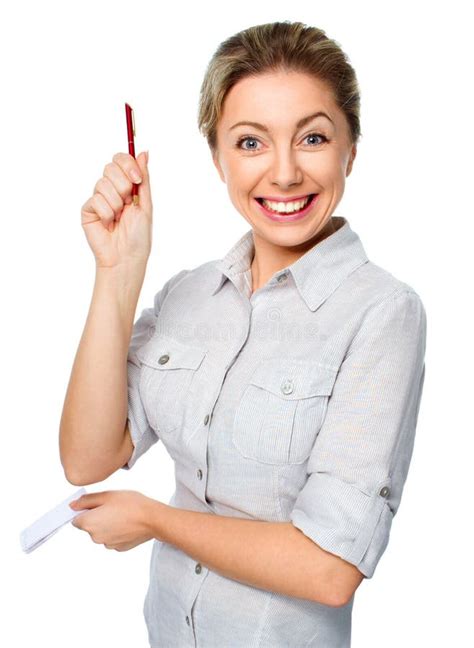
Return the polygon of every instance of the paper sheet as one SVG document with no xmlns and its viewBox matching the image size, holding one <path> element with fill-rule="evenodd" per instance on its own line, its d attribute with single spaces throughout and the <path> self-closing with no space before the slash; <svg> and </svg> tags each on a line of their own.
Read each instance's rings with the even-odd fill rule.
<svg viewBox="0 0 474 648">
<path fill-rule="evenodd" d="M 75 511 L 69 507 L 69 503 L 87 492 L 85 488 L 82 487 L 59 504 L 39 518 L 20 533 L 20 543 L 22 548 L 25 553 L 30 553 L 42 544 L 57 532 L 63 526 L 69 522 L 84 510 Z"/>
</svg>

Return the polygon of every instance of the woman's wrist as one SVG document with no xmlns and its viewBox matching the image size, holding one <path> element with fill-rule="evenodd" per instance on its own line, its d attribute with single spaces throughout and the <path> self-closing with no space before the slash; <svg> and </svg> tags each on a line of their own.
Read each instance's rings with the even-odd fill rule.
<svg viewBox="0 0 474 648">
<path fill-rule="evenodd" d="M 142 287 L 146 272 L 146 261 L 141 262 L 121 264 L 120 266 L 108 267 L 96 267 L 94 294 L 102 300 L 108 301 L 112 304 L 117 304 L 125 319 L 133 321 L 137 304 Z"/>
</svg>

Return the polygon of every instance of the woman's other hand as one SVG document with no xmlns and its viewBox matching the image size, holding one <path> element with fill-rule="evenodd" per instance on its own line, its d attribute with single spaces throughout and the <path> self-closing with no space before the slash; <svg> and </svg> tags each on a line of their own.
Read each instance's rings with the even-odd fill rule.
<svg viewBox="0 0 474 648">
<path fill-rule="evenodd" d="M 70 524 L 89 533 L 91 538 L 95 543 L 102 544 L 107 548 L 119 551 L 127 551 L 153 538 L 151 530 L 151 518 L 158 502 L 136 491 L 130 490 L 118 490 L 85 494 L 68 505 L 75 511 L 86 510 L 75 517 Z"/>
</svg>

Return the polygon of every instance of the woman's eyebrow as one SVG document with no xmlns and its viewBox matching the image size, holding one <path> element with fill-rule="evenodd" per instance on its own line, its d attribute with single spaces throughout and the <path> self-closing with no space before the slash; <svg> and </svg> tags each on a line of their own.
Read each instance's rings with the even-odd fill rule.
<svg viewBox="0 0 474 648">
<path fill-rule="evenodd" d="M 327 118 L 330 122 L 334 124 L 330 117 L 323 111 L 319 111 L 304 117 L 298 121 L 296 125 L 296 129 L 301 128 L 311 121 L 318 117 L 322 116 Z M 266 132 L 270 132 L 269 128 L 264 125 L 257 122 L 247 121 L 239 121 L 230 128 L 229 131 L 239 126 L 244 125 L 248 125 Z"/>
</svg>

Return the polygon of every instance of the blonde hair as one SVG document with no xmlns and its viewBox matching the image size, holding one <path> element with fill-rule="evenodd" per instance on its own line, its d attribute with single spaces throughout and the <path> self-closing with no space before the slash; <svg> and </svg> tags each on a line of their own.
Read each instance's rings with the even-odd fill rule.
<svg viewBox="0 0 474 648">
<path fill-rule="evenodd" d="M 298 22 L 282 21 L 252 26 L 233 35 L 219 45 L 207 67 L 200 91 L 198 115 L 198 128 L 206 139 L 212 152 L 217 149 L 217 124 L 221 114 L 225 98 L 230 89 L 241 79 L 267 72 L 288 71 L 304 72 L 327 84 L 332 91 L 336 105 L 345 113 L 351 144 L 356 144 L 361 136 L 360 119 L 360 92 L 355 72 L 347 56 L 336 41 L 328 38 L 323 30 Z"/>
</svg>

